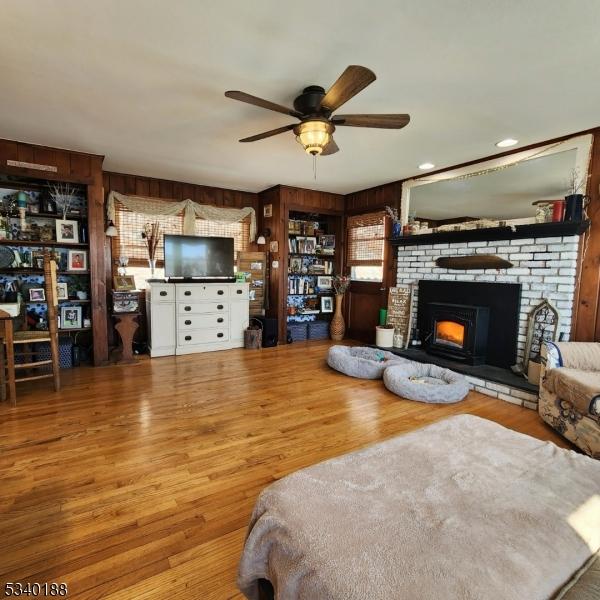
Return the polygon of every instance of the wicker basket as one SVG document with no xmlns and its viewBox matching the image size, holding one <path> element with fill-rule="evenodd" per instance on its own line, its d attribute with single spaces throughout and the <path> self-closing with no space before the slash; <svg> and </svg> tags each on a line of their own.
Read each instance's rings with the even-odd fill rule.
<svg viewBox="0 0 600 600">
<path fill-rule="evenodd" d="M 250 326 L 244 330 L 244 349 L 260 349 L 262 346 L 262 323 L 257 319 L 250 319 Z M 258 325 L 258 328 L 251 328 L 253 321 L 255 325 Z"/>
</svg>

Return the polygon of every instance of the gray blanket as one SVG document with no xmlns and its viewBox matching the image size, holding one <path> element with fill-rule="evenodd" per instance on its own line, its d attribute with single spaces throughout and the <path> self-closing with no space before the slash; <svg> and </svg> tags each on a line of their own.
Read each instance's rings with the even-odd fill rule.
<svg viewBox="0 0 600 600">
<path fill-rule="evenodd" d="M 258 578 L 271 580 L 278 600 L 453 600 L 533 600 L 550 598 L 600 546 L 600 462 L 512 431 L 490 421 L 468 415 L 458 415 L 416 431 L 297 472 L 269 486 L 261 494 L 254 509 L 239 568 L 238 585 L 249 599 L 256 600 Z"/>
</svg>

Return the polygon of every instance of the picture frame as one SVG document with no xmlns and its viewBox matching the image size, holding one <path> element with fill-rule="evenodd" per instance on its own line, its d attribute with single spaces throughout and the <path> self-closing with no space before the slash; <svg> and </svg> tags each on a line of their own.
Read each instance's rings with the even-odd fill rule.
<svg viewBox="0 0 600 600">
<path fill-rule="evenodd" d="M 59 219 L 55 221 L 56 237 L 57 242 L 68 244 L 72 244 L 79 243 L 79 239 L 78 222 L 73 220 L 65 220 Z"/>
<path fill-rule="evenodd" d="M 45 297 L 45 292 L 44 288 L 29 288 L 29 300 L 32 302 L 45 302 L 46 298 Z"/>
<path fill-rule="evenodd" d="M 334 309 L 333 304 L 333 297 L 331 296 L 324 296 L 322 297 L 321 298 L 321 312 L 324 313 L 333 313 Z"/>
<path fill-rule="evenodd" d="M 80 329 L 82 326 L 82 306 L 62 306 L 60 309 L 60 321 L 62 329 Z"/>
<path fill-rule="evenodd" d="M 289 262 L 289 272 L 293 274 L 298 274 L 302 272 L 302 258 L 300 257 L 290 257 Z"/>
<path fill-rule="evenodd" d="M 313 236 L 296 236 L 297 249 L 298 253 L 303 254 L 316 254 L 317 238 Z"/>
<path fill-rule="evenodd" d="M 88 267 L 87 251 L 83 250 L 68 250 L 67 271 L 86 271 Z"/>
<path fill-rule="evenodd" d="M 321 289 L 322 290 L 331 290 L 333 287 L 333 278 L 330 276 L 317 276 L 317 288 Z"/>
<path fill-rule="evenodd" d="M 273 205 L 271 204 L 265 204 L 263 208 L 263 217 L 267 217 L 268 218 L 272 217 L 272 211 Z"/>
<path fill-rule="evenodd" d="M 324 234 L 319 237 L 320 244 L 323 249 L 329 248 L 330 249 L 334 249 L 335 247 L 335 235 L 329 234 Z"/>
<path fill-rule="evenodd" d="M 68 284 L 65 282 L 58 282 L 57 285 L 57 300 L 67 300 L 68 298 Z"/>
<path fill-rule="evenodd" d="M 113 277 L 113 286 L 115 291 L 132 291 L 136 289 L 135 278 L 131 275 L 119 275 Z"/>
</svg>

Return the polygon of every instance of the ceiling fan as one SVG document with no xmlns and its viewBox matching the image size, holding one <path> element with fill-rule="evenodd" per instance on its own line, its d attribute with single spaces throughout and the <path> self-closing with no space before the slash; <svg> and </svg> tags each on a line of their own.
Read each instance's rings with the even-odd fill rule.
<svg viewBox="0 0 600 600">
<path fill-rule="evenodd" d="M 308 86 L 294 101 L 292 109 L 240 91 L 227 91 L 224 96 L 294 117 L 301 121 L 296 124 L 291 124 L 238 140 L 242 142 L 252 142 L 293 130 L 297 140 L 304 148 L 307 153 L 313 155 L 329 155 L 338 152 L 339 148 L 333 138 L 333 134 L 337 126 L 363 127 L 393 129 L 400 129 L 409 123 L 411 117 L 407 114 L 366 114 L 332 115 L 341 106 L 377 79 L 375 75 L 369 68 L 352 64 L 348 66 L 326 93 L 323 87 L 315 85 Z"/>
</svg>

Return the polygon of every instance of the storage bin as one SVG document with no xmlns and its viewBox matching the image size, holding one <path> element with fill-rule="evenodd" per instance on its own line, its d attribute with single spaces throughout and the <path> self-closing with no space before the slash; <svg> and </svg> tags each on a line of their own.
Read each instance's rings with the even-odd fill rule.
<svg viewBox="0 0 600 600">
<path fill-rule="evenodd" d="M 329 338 L 329 322 L 321 320 L 316 320 L 308 323 L 308 340 L 321 340 Z"/>
<path fill-rule="evenodd" d="M 71 338 L 67 336 L 59 337 L 59 364 L 61 369 L 65 369 L 72 368 L 73 364 L 72 359 L 72 351 L 73 343 Z M 50 360 L 51 356 L 49 342 L 39 342 L 32 344 L 32 350 L 35 354 L 36 360 L 40 361 L 45 360 Z M 39 369 L 51 371 L 51 365 L 48 365 Z"/>
<path fill-rule="evenodd" d="M 288 323 L 287 327 L 288 329 L 288 333 L 290 333 L 293 341 L 303 341 L 308 339 L 308 330 L 307 323 Z"/>
</svg>

